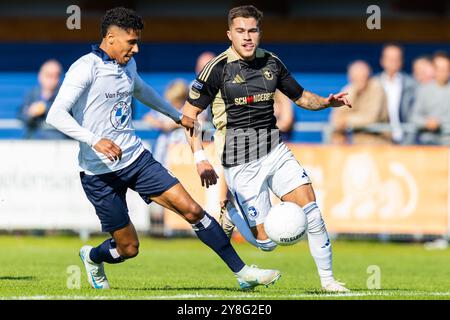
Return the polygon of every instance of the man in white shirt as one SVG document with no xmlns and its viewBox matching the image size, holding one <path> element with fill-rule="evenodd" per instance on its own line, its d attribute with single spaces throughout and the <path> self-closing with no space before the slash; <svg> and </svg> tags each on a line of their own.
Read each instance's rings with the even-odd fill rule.
<svg viewBox="0 0 450 320">
<path fill-rule="evenodd" d="M 235 274 L 240 285 L 244 283 L 246 288 L 273 283 L 281 276 L 278 270 L 266 270 L 248 266 L 240 259 L 219 224 L 194 201 L 175 177 L 153 158 L 150 152 L 144 148 L 140 138 L 136 136 L 131 120 L 131 100 L 133 96 L 145 104 L 162 113 L 192 132 L 194 128 L 194 120 L 180 113 L 165 101 L 139 77 L 133 57 L 138 51 L 138 43 L 143 25 L 142 19 L 132 10 L 119 7 L 107 11 L 102 22 L 102 43 L 98 46 L 93 46 L 92 52 L 83 56 L 72 65 L 66 75 L 64 81 L 47 117 L 47 123 L 80 142 L 79 162 L 81 182 L 87 197 L 94 206 L 102 226 L 102 231 L 109 232 L 112 236 L 97 247 L 83 246 L 80 250 L 80 256 L 85 266 L 90 285 L 97 289 L 108 289 L 109 285 L 104 271 L 103 262 L 114 264 L 137 256 L 139 244 L 137 233 L 130 219 L 126 202 L 126 193 L 128 188 L 137 191 L 146 203 L 155 202 L 179 214 L 191 224 L 198 237 L 218 254 Z"/>
<path fill-rule="evenodd" d="M 414 99 L 416 87 L 413 79 L 408 75 L 402 72 L 401 72 L 403 64 L 403 50 L 398 44 L 388 44 L 383 47 L 380 63 L 383 69 L 383 71 L 378 77 L 385 90 L 387 98 L 388 114 L 391 127 L 393 140 L 397 143 L 401 143 L 404 137 L 404 133 L 401 125 L 409 120 Z"/>
</svg>

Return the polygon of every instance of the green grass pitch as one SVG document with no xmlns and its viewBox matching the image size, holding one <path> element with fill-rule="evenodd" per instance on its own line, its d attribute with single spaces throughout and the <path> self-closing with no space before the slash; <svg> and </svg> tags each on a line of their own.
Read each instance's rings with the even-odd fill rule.
<svg viewBox="0 0 450 320">
<path fill-rule="evenodd" d="M 420 244 L 403 244 L 337 241 L 333 241 L 334 269 L 336 278 L 345 282 L 352 292 L 348 294 L 325 294 L 321 292 L 317 273 L 305 239 L 295 246 L 278 248 L 274 252 L 264 253 L 247 244 L 235 244 L 235 248 L 247 264 L 255 264 L 261 267 L 281 269 L 282 277 L 276 284 L 268 287 L 259 287 L 250 292 L 240 292 L 235 278 L 222 261 L 208 248 L 196 239 L 152 239 L 141 237 L 140 256 L 121 264 L 104 266 L 112 289 L 103 291 L 94 290 L 89 287 L 84 269 L 78 256 L 78 250 L 83 244 L 77 237 L 42 237 L 0 236 L 0 299 L 214 299 L 234 300 L 239 299 L 377 299 L 450 299 L 450 251 L 428 251 Z M 367 282 L 373 283 L 374 275 L 369 265 L 380 269 L 380 289 L 368 289 Z M 95 245 L 101 242 L 102 238 L 91 238 L 87 244 Z M 77 270 L 81 271 L 81 287 L 77 289 Z M 69 290 L 67 283 L 75 287 Z"/>
</svg>

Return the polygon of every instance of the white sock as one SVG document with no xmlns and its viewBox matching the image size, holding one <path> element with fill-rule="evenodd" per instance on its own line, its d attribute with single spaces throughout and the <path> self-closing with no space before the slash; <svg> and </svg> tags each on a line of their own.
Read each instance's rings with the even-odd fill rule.
<svg viewBox="0 0 450 320">
<path fill-rule="evenodd" d="M 306 214 L 308 223 L 308 241 L 311 254 L 315 261 L 322 285 L 323 286 L 334 280 L 332 269 L 332 253 L 331 244 L 320 210 L 315 202 L 311 202 L 302 208 Z"/>
<path fill-rule="evenodd" d="M 249 266 L 245 265 L 240 271 L 235 273 L 236 276 L 239 277 L 243 277 L 248 272 Z"/>
</svg>

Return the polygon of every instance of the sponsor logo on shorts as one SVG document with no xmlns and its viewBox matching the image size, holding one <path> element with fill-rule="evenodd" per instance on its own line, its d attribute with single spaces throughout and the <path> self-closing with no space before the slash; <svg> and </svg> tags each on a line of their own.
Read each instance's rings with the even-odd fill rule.
<svg viewBox="0 0 450 320">
<path fill-rule="evenodd" d="M 305 170 L 303 170 L 302 177 L 300 178 L 308 178 L 308 176 Z"/>
<path fill-rule="evenodd" d="M 251 219 L 255 220 L 259 215 L 259 213 L 257 209 L 253 206 L 252 206 L 248 208 L 248 215 Z"/>
</svg>

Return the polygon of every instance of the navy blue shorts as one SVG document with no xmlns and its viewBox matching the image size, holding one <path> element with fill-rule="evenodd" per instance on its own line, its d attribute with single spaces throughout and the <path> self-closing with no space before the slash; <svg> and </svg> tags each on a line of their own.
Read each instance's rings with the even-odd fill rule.
<svg viewBox="0 0 450 320">
<path fill-rule="evenodd" d="M 99 175 L 88 175 L 83 172 L 80 172 L 81 183 L 89 201 L 94 205 L 97 214 L 101 222 L 102 232 L 110 232 L 121 229 L 128 225 L 130 221 L 126 199 L 126 193 L 129 188 L 139 193 L 139 194 L 147 204 L 151 203 L 150 196 L 158 196 L 173 186 L 180 182 L 173 176 L 157 161 L 153 157 L 149 151 L 145 150 L 132 164 L 125 168 L 117 171 Z"/>
</svg>

